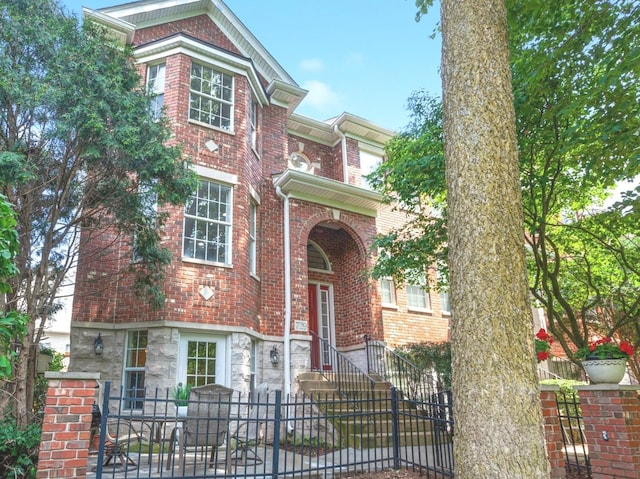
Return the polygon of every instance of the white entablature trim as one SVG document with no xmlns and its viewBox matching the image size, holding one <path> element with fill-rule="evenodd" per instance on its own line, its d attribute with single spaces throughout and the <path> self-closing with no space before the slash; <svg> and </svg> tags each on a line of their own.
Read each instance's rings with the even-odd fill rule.
<svg viewBox="0 0 640 479">
<path fill-rule="evenodd" d="M 141 46 L 135 50 L 134 55 L 138 63 L 150 63 L 175 54 L 185 54 L 203 63 L 220 68 L 229 72 L 242 75 L 248 78 L 252 90 L 257 100 L 263 105 L 269 104 L 269 99 L 250 60 L 213 47 L 197 40 L 181 34 L 177 34 L 170 37 Z"/>
<path fill-rule="evenodd" d="M 238 182 L 238 176 L 234 174 L 228 173 L 223 171 L 200 165 L 192 165 L 191 167 L 199 176 L 203 177 L 231 185 L 236 185 Z"/>
</svg>

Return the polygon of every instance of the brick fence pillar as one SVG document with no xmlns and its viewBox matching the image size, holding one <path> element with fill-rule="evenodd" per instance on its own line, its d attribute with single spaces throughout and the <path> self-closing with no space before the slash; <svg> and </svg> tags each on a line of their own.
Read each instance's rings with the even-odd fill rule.
<svg viewBox="0 0 640 479">
<path fill-rule="evenodd" d="M 92 415 L 92 408 L 96 394 L 97 381 L 101 375 L 94 373 L 71 373 L 47 372 L 44 377 L 49 380 L 43 420 L 41 441 L 39 453 L 37 479 L 63 478 L 86 479 Z"/>
<path fill-rule="evenodd" d="M 576 386 L 581 402 L 582 411 L 593 479 L 619 479 L 628 478 L 636 479 L 640 478 L 640 456 L 638 452 L 640 448 L 640 402 L 639 398 L 640 386 L 636 385 L 620 385 L 596 384 L 587 386 Z"/>
<path fill-rule="evenodd" d="M 540 395 L 544 424 L 546 445 L 548 458 L 550 465 L 550 478 L 554 479 L 566 478 L 564 447 L 560 422 L 558 415 L 556 393 L 560 388 L 556 385 L 540 385 L 541 390 Z"/>
</svg>

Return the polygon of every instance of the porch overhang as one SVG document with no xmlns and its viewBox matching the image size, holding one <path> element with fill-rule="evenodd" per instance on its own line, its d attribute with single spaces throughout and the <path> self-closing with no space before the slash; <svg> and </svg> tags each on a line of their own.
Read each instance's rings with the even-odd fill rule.
<svg viewBox="0 0 640 479">
<path fill-rule="evenodd" d="M 376 216 L 378 210 L 382 204 L 382 195 L 378 193 L 354 186 L 345 184 L 334 180 L 290 169 L 273 176 L 274 186 L 291 198 L 305 201 L 372 217 Z"/>
</svg>

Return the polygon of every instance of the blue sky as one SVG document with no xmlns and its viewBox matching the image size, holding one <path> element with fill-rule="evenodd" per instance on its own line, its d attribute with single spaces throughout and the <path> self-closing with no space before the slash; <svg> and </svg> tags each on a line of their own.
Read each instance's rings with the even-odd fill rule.
<svg viewBox="0 0 640 479">
<path fill-rule="evenodd" d="M 438 97 L 441 93 L 439 70 L 441 44 L 439 36 L 435 39 L 430 38 L 438 20 L 439 10 L 438 4 L 417 24 L 414 19 L 416 9 L 412 0 L 224 0 L 231 9 L 299 85 L 310 91 L 296 112 L 318 120 L 325 120 L 346 111 L 393 130 L 398 130 L 407 125 L 409 117 L 406 107 L 407 98 L 416 90 L 423 89 Z M 95 9 L 125 3 L 117 0 L 59 0 L 70 10 L 79 14 L 83 5 Z"/>
</svg>

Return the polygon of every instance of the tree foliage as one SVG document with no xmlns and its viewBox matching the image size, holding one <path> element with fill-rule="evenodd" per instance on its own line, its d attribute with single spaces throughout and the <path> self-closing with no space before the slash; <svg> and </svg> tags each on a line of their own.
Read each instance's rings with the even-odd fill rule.
<svg viewBox="0 0 640 479">
<path fill-rule="evenodd" d="M 162 213 L 164 204 L 183 204 L 195 183 L 194 177 L 185 166 L 180 149 L 172 140 L 168 121 L 154 119 L 149 107 L 151 98 L 145 91 L 129 47 L 112 43 L 107 33 L 88 21 L 80 27 L 76 18 L 68 14 L 53 0 L 0 0 L 0 189 L 15 206 L 20 240 L 16 263 L 20 273 L 11 280 L 13 293 L 6 296 L 5 311 L 22 311 L 31 316 L 25 345 L 37 345 L 56 305 L 56 295 L 74 269 L 82 226 L 82 241 L 89 241 L 94 234 L 103 237 L 105 232 L 120 233 L 118 247 L 137 247 L 129 269 L 141 294 L 158 307 L 164 301 L 159 284 L 171 256 L 160 244 L 161 228 L 167 216 Z M 24 347 L 25 355 L 19 363 L 21 370 L 16 387 L 19 394 L 24 380 L 35 371 L 33 347 Z M 32 394 L 25 393 L 18 402 L 29 411 Z"/>
<path fill-rule="evenodd" d="M 15 263 L 15 257 L 19 247 L 15 216 L 11 206 L 4 195 L 0 194 L 0 305 L 5 301 L 5 295 L 11 293 L 10 279 L 18 273 Z M 12 377 L 12 363 L 16 355 L 14 343 L 23 337 L 26 331 L 25 324 L 27 320 L 26 316 L 16 311 L 0 311 L 0 380 Z"/>
<path fill-rule="evenodd" d="M 629 182 L 640 174 L 640 27 L 640 4 L 632 1 L 569 1 L 549 8 L 545 1 L 523 2 L 512 0 L 507 2 L 509 14 L 511 65 L 517 126 L 530 290 L 536 300 L 545 310 L 549 321 L 548 328 L 570 354 L 574 347 L 584 346 L 593 332 L 630 339 L 638 346 L 640 342 L 640 293 L 638 219 L 638 193 Z M 439 137 L 430 133 L 439 129 L 439 104 L 421 93 L 409 103 L 414 116 L 409 127 L 391 142 L 388 152 L 389 162 L 374 173 L 381 191 L 418 217 L 411 237 L 399 229 L 376 241 L 391 253 L 376 264 L 373 275 L 402 277 L 407 266 L 437 263 L 441 268 L 446 262 L 446 216 L 445 185 L 440 171 L 442 158 L 428 153 L 442 147 Z M 438 215 L 434 221 L 410 201 L 416 191 L 418 197 L 438 199 Z M 630 185 L 617 202 L 611 200 L 614 189 L 620 183 Z M 423 171 L 402 166 L 417 162 L 426 163 Z"/>
</svg>

